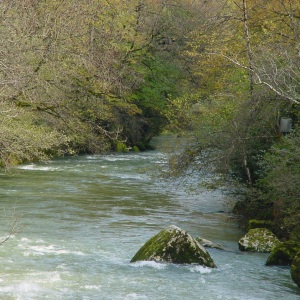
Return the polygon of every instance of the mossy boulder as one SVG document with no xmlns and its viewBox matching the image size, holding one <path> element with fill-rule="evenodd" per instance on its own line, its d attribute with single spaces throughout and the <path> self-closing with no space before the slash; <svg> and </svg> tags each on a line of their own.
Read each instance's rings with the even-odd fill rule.
<svg viewBox="0 0 300 300">
<path fill-rule="evenodd" d="M 209 240 L 205 239 L 201 237 L 197 237 L 196 240 L 198 243 L 204 247 L 211 248 L 215 248 L 220 250 L 224 250 L 224 248 L 221 244 L 215 243 Z"/>
<path fill-rule="evenodd" d="M 300 251 L 300 243 L 298 243 L 294 241 L 288 241 L 277 244 L 274 248 L 273 248 L 270 255 L 267 260 L 266 264 L 267 266 L 271 265 L 275 265 L 290 266 L 297 253 Z"/>
<path fill-rule="evenodd" d="M 208 252 L 190 235 L 185 231 L 173 225 L 161 231 L 146 242 L 135 255 L 130 262 L 145 261 L 165 262 L 179 264 L 198 264 L 212 268 L 217 267 Z"/>
<path fill-rule="evenodd" d="M 272 248 L 276 245 L 280 243 L 280 242 L 276 236 L 269 230 L 265 228 L 256 228 L 248 231 L 248 232 L 244 237 L 240 239 L 238 243 L 239 245 L 239 249 L 242 251 L 263 252 L 267 253 L 271 252 Z"/>
<path fill-rule="evenodd" d="M 293 260 L 291 267 L 291 276 L 293 280 L 298 286 L 300 289 L 300 253 L 299 251 Z"/>
</svg>

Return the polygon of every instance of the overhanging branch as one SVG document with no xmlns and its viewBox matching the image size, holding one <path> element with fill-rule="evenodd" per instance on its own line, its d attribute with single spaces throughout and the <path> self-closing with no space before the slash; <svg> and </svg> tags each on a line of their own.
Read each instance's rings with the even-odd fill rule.
<svg viewBox="0 0 300 300">
<path fill-rule="evenodd" d="M 262 79 L 258 72 L 253 69 L 252 71 L 254 76 L 257 80 L 253 83 L 267 86 L 268 88 L 274 92 L 279 96 L 291 102 L 291 103 L 299 105 L 300 103 L 300 98 L 296 97 L 292 97 L 285 93 L 275 86 L 263 80 Z M 206 53 L 209 55 L 216 55 L 220 56 L 238 66 L 246 70 L 250 71 L 250 68 L 247 66 L 246 66 L 237 60 L 230 57 L 221 53 Z"/>
</svg>

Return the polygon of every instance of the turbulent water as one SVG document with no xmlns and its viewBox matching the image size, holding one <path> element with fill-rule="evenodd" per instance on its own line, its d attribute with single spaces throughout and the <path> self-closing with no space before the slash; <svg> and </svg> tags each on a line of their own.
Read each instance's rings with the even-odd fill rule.
<svg viewBox="0 0 300 300">
<path fill-rule="evenodd" d="M 108 155 L 84 156 L 55 160 L 45 163 L 23 165 L 11 174 L 2 174 L 0 188 L 2 217 L 0 221 L 1 234 L 4 239 L 14 218 L 22 215 L 17 226 L 25 226 L 22 231 L 12 236 L 0 249 L 0 299 L 152 299 L 179 299 L 299 299 L 300 291 L 292 281 L 288 268 L 264 266 L 267 254 L 243 253 L 238 251 L 237 241 L 243 234 L 234 222 L 230 221 L 226 213 L 227 205 L 224 206 L 225 195 L 219 191 L 199 190 L 198 194 L 189 194 L 184 191 L 183 184 L 165 182 L 156 176 L 150 175 L 149 168 L 156 168 L 164 158 L 164 154 L 158 150 L 149 152 Z M 200 236 L 224 245 L 226 252 L 214 249 L 209 251 L 217 266 L 216 270 L 194 265 L 176 265 L 151 262 L 130 263 L 130 260 L 145 241 L 162 229 L 173 224 L 179 226 L 195 237 Z"/>
</svg>

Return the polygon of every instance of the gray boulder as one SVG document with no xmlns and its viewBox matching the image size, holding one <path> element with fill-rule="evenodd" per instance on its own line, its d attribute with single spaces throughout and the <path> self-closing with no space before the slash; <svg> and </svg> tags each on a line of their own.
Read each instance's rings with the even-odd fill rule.
<svg viewBox="0 0 300 300">
<path fill-rule="evenodd" d="M 220 250 L 224 250 L 224 248 L 221 244 L 215 243 L 209 240 L 199 237 L 195 239 L 197 240 L 196 241 L 201 245 L 204 247 L 211 248 L 215 248 Z"/>
<path fill-rule="evenodd" d="M 198 264 L 213 268 L 217 267 L 209 254 L 194 238 L 185 231 L 173 225 L 161 231 L 156 235 L 149 239 L 140 249 L 131 260 L 131 262 L 144 261 L 148 261 L 165 262 L 179 264 Z"/>
<path fill-rule="evenodd" d="M 239 241 L 239 248 L 241 251 L 245 251 L 260 252 L 270 253 L 272 249 L 275 245 L 279 244 L 280 242 L 276 236 L 269 230 L 265 228 L 256 228 L 254 229 L 250 229 L 246 235 L 242 238 Z"/>
</svg>

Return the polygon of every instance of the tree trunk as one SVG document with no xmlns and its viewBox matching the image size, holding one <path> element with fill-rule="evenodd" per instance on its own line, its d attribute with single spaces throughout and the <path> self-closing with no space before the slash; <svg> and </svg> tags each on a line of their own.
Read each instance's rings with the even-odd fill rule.
<svg viewBox="0 0 300 300">
<path fill-rule="evenodd" d="M 245 0 L 243 0 L 243 8 L 242 6 L 243 12 L 243 18 L 244 28 L 244 32 L 246 43 L 248 60 L 249 72 L 250 92 L 251 97 L 252 97 L 254 88 L 254 72 L 253 55 L 251 47 L 249 31 L 248 20 L 247 1 Z"/>
</svg>

